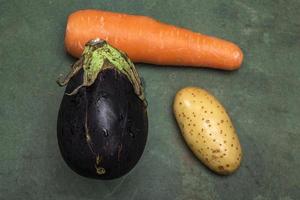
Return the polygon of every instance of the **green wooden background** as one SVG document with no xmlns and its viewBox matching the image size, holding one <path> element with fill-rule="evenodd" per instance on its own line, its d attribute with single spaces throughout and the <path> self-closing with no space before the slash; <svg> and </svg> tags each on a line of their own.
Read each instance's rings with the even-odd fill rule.
<svg viewBox="0 0 300 200">
<path fill-rule="evenodd" d="M 65 200 L 116 199 L 157 200 L 161 199 L 240 200 L 263 200 L 267 199 L 294 200 L 300 199 L 299 147 L 300 121 L 300 27 L 300 0 L 266 0 L 262 1 L 232 0 L 224 1 L 184 0 L 102 1 L 61 1 L 55 0 L 35 1 L 31 0 L 11 1 L 0 0 L 0 175 L 0 200 L 17 199 L 46 199 Z M 137 64 L 138 69 L 146 84 L 146 94 L 149 104 L 149 136 L 145 151 L 137 166 L 127 176 L 111 181 L 99 181 L 80 177 L 69 169 L 60 156 L 56 136 L 56 121 L 58 109 L 64 90 L 56 85 L 55 81 L 60 73 L 66 73 L 74 59 L 65 53 L 63 43 L 66 18 L 70 12 L 84 8 L 95 8 L 151 16 L 162 21 L 233 41 L 240 45 L 244 52 L 245 58 L 242 68 L 234 72 L 203 69 L 157 66 L 145 64 Z M 211 173 L 193 156 L 184 143 L 172 114 L 172 101 L 176 91 L 183 87 L 192 85 L 204 88 L 212 92 L 226 107 L 236 127 L 244 152 L 244 159 L 240 168 L 233 176 L 223 177 Z"/>
</svg>

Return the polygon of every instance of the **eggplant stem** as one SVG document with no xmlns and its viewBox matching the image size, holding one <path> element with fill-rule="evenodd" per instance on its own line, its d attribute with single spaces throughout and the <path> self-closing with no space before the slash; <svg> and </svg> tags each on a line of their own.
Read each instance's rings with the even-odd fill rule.
<svg viewBox="0 0 300 200">
<path fill-rule="evenodd" d="M 62 79 L 62 75 L 60 75 L 56 82 L 60 86 L 65 86 L 70 80 L 70 79 L 80 71 L 81 68 L 82 70 L 82 62 L 83 58 L 81 57 L 79 60 L 74 63 L 71 67 L 71 71 L 63 78 Z"/>
<path fill-rule="evenodd" d="M 129 80 L 131 80 L 134 87 L 135 92 L 143 102 L 146 107 L 147 107 L 147 103 L 148 104 L 145 98 L 142 85 L 141 82 L 141 80 L 137 71 L 133 63 L 127 58 L 129 57 L 125 57 L 128 64 L 129 64 L 129 68 L 124 68 L 125 71 L 127 76 L 128 76 Z"/>
<path fill-rule="evenodd" d="M 134 65 L 130 60 L 126 54 L 120 50 L 116 49 L 104 41 L 92 40 L 86 45 L 83 53 L 79 60 L 73 65 L 71 70 L 68 75 L 64 78 L 58 78 L 57 83 L 61 86 L 65 86 L 69 82 L 71 78 L 75 75 L 83 68 L 83 83 L 70 93 L 65 93 L 70 96 L 76 94 L 81 87 L 85 86 L 89 86 L 93 84 L 97 77 L 100 72 L 104 69 L 105 61 L 109 61 L 112 65 L 115 68 L 127 76 L 127 77 L 133 86 L 134 91 L 139 98 L 144 104 L 147 108 L 147 102 L 145 98 L 144 91 L 139 75 Z"/>
<path fill-rule="evenodd" d="M 83 83 L 83 84 L 80 85 L 76 88 L 70 93 L 65 93 L 66 95 L 71 96 L 77 94 L 79 90 L 80 89 L 85 86 L 87 86 L 87 85 Z"/>
</svg>

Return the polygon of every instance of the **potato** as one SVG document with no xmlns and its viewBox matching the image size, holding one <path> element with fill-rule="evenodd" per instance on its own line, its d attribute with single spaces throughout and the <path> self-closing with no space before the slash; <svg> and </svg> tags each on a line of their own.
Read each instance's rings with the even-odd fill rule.
<svg viewBox="0 0 300 200">
<path fill-rule="evenodd" d="M 214 172 L 225 175 L 232 173 L 240 166 L 242 155 L 241 145 L 232 123 L 225 109 L 216 98 L 204 90 L 196 87 L 186 87 L 177 92 L 174 100 L 173 109 L 174 113 L 184 139 L 189 147 L 196 156 L 199 159 L 209 168 Z"/>
</svg>

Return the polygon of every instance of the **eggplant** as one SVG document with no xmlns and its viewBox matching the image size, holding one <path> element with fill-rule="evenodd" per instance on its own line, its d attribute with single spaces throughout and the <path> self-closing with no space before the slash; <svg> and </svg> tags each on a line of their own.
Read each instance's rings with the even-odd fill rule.
<svg viewBox="0 0 300 200">
<path fill-rule="evenodd" d="M 147 103 L 144 94 L 140 78 L 133 64 L 124 53 L 114 48 L 105 41 L 96 39 L 87 43 L 83 53 L 79 60 L 73 65 L 70 73 L 66 76 L 64 80 L 58 79 L 59 86 L 67 85 L 59 110 L 57 122 L 57 136 L 59 148 L 62 156 L 69 167 L 78 174 L 86 177 L 98 179 L 112 179 L 120 177 L 130 171 L 137 163 L 141 157 L 145 147 L 148 133 Z"/>
</svg>

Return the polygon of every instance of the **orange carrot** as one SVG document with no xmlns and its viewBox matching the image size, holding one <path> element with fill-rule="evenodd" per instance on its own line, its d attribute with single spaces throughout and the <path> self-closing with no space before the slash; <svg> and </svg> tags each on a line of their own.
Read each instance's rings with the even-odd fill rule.
<svg viewBox="0 0 300 200">
<path fill-rule="evenodd" d="M 231 42 L 191 31 L 186 29 L 177 27 L 160 22 L 148 17 L 124 14 L 98 10 L 82 10 L 72 13 L 68 18 L 65 37 L 65 42 L 66 50 L 72 55 L 79 58 L 86 42 L 92 39 L 99 38 L 108 41 L 110 44 L 126 53 L 133 62 L 142 62 L 162 65 L 201 66 L 227 70 L 231 70 L 239 68 L 243 59 L 243 54 L 241 50 L 238 46 Z"/>
</svg>

